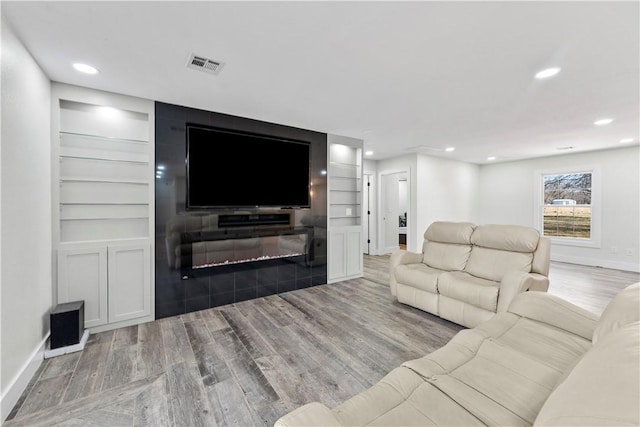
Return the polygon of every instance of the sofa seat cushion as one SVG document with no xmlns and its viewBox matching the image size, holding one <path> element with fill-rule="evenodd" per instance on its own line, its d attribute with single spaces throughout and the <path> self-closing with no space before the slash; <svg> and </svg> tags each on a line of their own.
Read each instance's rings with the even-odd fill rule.
<svg viewBox="0 0 640 427">
<path fill-rule="evenodd" d="M 397 282 L 425 291 L 432 293 L 437 293 L 438 291 L 437 287 L 438 277 L 445 271 L 434 268 L 428 266 L 423 263 L 417 263 L 413 264 L 408 264 L 398 265 L 395 270 L 395 274 Z"/>
<path fill-rule="evenodd" d="M 438 292 L 442 295 L 467 303 L 471 305 L 491 311 L 496 313 L 499 288 L 499 283 L 497 282 L 476 277 L 464 272 L 453 271 L 451 272 L 442 273 L 438 279 Z"/>
<path fill-rule="evenodd" d="M 461 331 L 444 347 L 422 358 L 406 362 L 402 365 L 412 370 L 459 403 L 480 420 L 489 425 L 531 425 L 562 374 L 591 347 L 590 341 L 547 324 L 520 317 L 511 313 L 501 313 L 476 328 Z"/>
<path fill-rule="evenodd" d="M 436 426 L 440 425 L 461 426 L 476 426 L 484 424 L 431 384 L 407 368 L 399 367 L 393 370 L 372 387 L 337 406 L 333 411 L 343 426 L 388 426 L 392 425 L 413 426 Z"/>
<path fill-rule="evenodd" d="M 617 329 L 603 336 L 593 348 L 583 356 L 548 398 L 535 420 L 534 426 L 640 426 L 640 364 L 639 360 L 640 338 L 640 322 L 635 322 Z"/>
</svg>

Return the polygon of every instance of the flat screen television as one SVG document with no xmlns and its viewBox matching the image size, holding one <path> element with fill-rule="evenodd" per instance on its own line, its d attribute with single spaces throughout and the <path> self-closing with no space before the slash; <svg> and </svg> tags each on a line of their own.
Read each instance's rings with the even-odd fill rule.
<svg viewBox="0 0 640 427">
<path fill-rule="evenodd" d="M 187 125 L 186 181 L 187 185 L 187 210 L 206 209 L 280 207 L 300 208 L 310 206 L 310 143 L 306 142 L 194 125 Z"/>
</svg>

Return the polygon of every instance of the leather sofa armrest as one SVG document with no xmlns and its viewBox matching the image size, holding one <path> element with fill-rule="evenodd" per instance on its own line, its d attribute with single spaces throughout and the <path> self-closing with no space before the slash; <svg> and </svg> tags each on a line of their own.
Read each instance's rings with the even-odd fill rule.
<svg viewBox="0 0 640 427">
<path fill-rule="evenodd" d="M 517 315 L 548 324 L 581 336 L 587 340 L 591 340 L 599 318 L 597 314 L 584 309 L 561 298 L 546 292 L 531 291 L 519 294 L 514 299 L 509 306 L 508 311 Z"/>
<path fill-rule="evenodd" d="M 507 311 L 511 303 L 518 294 L 528 291 L 535 291 L 546 292 L 549 285 L 548 277 L 535 273 L 528 273 L 520 271 L 511 271 L 504 276 L 500 284 L 499 294 L 497 306 L 497 312 L 502 312 Z"/>
<path fill-rule="evenodd" d="M 390 276 L 390 289 L 391 295 L 396 296 L 397 292 L 397 283 L 394 270 L 398 265 L 407 264 L 417 263 L 422 262 L 423 258 L 423 253 L 410 252 L 406 250 L 397 250 L 392 253 L 390 257 L 390 268 L 389 272 Z"/>
<path fill-rule="evenodd" d="M 297 408 L 279 419 L 275 422 L 274 427 L 292 427 L 296 426 L 303 427 L 319 426 L 334 427 L 339 427 L 343 425 L 340 422 L 329 408 L 318 402 L 313 402 Z"/>
</svg>

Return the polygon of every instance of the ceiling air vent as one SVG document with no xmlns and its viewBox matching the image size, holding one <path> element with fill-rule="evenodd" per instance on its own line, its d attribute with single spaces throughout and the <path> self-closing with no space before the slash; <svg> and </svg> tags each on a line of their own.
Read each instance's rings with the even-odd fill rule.
<svg viewBox="0 0 640 427">
<path fill-rule="evenodd" d="M 423 152 L 428 151 L 426 152 L 432 151 L 441 152 L 439 151 L 444 151 L 444 149 L 435 147 L 432 147 L 424 145 L 420 145 L 416 146 L 407 147 L 404 151 L 415 152 Z"/>
<path fill-rule="evenodd" d="M 209 73 L 215 75 L 219 73 L 224 64 L 219 61 L 212 60 L 208 58 L 194 54 L 192 54 L 189 59 L 186 67 Z"/>
</svg>

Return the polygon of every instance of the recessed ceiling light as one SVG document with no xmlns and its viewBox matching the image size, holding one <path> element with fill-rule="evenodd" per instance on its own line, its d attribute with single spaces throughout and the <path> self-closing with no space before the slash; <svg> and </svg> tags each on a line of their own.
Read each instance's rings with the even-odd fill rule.
<svg viewBox="0 0 640 427">
<path fill-rule="evenodd" d="M 496 159 L 496 157 L 494 156 L 491 156 L 487 157 L 488 162 L 489 161 L 492 161 Z"/>
<path fill-rule="evenodd" d="M 327 173 L 327 171 L 325 170 L 321 170 L 320 173 L 322 175 L 326 175 Z"/>
<path fill-rule="evenodd" d="M 374 152 L 370 150 L 366 151 L 365 150 L 365 155 L 368 156 L 370 156 L 374 154 Z"/>
<path fill-rule="evenodd" d="M 540 71 L 536 73 L 535 78 L 538 79 L 544 79 L 557 75 L 561 70 L 561 68 L 557 67 L 552 67 Z"/>
<path fill-rule="evenodd" d="M 632 138 L 624 138 L 626 139 L 622 139 L 618 142 L 623 143 L 628 143 L 633 142 L 634 139 Z"/>
<path fill-rule="evenodd" d="M 607 125 L 613 122 L 613 119 L 611 118 L 602 118 L 604 119 L 599 119 L 594 122 L 594 125 L 598 126 L 602 126 Z"/>
<path fill-rule="evenodd" d="M 159 170 L 165 170 L 165 166 L 163 165 L 158 165 L 157 168 Z"/>
<path fill-rule="evenodd" d="M 97 74 L 98 70 L 94 67 L 86 64 L 80 63 L 74 63 L 73 66 L 77 71 L 88 74 Z"/>
<path fill-rule="evenodd" d="M 451 152 L 455 151 L 455 147 L 448 147 L 446 148 L 445 149 L 446 152 Z"/>
</svg>

